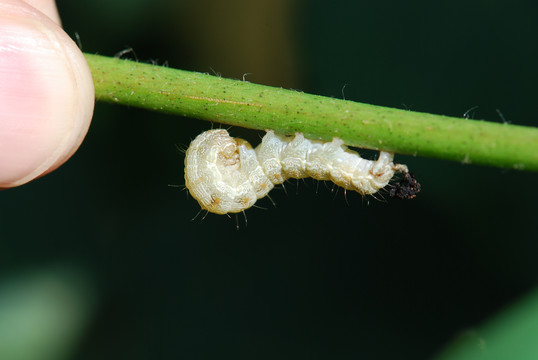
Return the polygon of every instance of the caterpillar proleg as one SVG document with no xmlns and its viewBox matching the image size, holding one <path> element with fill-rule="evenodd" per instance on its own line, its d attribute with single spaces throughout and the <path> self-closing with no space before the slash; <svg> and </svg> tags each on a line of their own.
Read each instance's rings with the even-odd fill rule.
<svg viewBox="0 0 538 360">
<path fill-rule="evenodd" d="M 191 194 L 199 203 L 202 209 L 218 214 L 237 213 L 249 208 L 259 199 L 267 195 L 274 185 L 282 183 L 290 178 L 299 179 L 309 177 L 319 180 L 329 180 L 345 189 L 355 191 L 363 195 L 370 195 L 387 186 L 397 171 L 403 173 L 403 179 L 390 190 L 389 194 L 394 197 L 403 198 L 413 198 L 420 190 L 420 186 L 409 172 L 406 165 L 393 163 L 394 153 L 381 151 L 377 160 L 373 161 L 361 158 L 358 153 L 347 148 L 341 139 L 335 138 L 330 142 L 306 139 L 302 134 L 298 133 L 293 137 L 279 135 L 270 130 L 264 136 L 260 145 L 255 149 L 245 140 L 231 137 L 225 129 L 216 129 L 207 131 L 197 136 L 191 143 L 186 153 L 185 164 L 185 183 Z"/>
</svg>

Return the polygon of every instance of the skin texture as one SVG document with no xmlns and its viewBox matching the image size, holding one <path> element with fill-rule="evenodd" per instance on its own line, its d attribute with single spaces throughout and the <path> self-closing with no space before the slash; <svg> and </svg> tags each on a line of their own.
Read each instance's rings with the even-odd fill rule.
<svg viewBox="0 0 538 360">
<path fill-rule="evenodd" d="M 397 171 L 408 174 L 407 166 L 393 163 L 393 153 L 381 152 L 377 160 L 373 161 L 361 158 L 358 153 L 348 149 L 341 139 L 334 138 L 332 142 L 309 140 L 299 133 L 292 137 L 278 135 L 269 130 L 257 148 L 253 150 L 248 142 L 241 139 L 232 138 L 224 128 L 204 132 L 194 139 L 186 152 L 185 165 L 185 183 L 191 194 L 199 203 L 202 209 L 218 214 L 237 213 L 249 208 L 259 199 L 267 195 L 274 185 L 283 183 L 286 179 L 311 177 L 318 180 L 328 180 L 345 189 L 355 191 L 363 195 L 371 195 L 387 185 Z"/>
<path fill-rule="evenodd" d="M 76 45 L 61 28 L 60 21 L 54 1 L 46 0 L 1 0 L 0 5 L 0 189 L 18 186 L 50 172 L 62 165 L 78 148 L 87 132 L 92 117 L 94 101 L 94 90 L 90 71 L 82 54 Z"/>
</svg>

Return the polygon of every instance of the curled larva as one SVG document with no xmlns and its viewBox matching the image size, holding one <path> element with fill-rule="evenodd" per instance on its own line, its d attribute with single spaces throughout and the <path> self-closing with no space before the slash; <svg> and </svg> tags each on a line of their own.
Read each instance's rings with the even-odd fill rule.
<svg viewBox="0 0 538 360">
<path fill-rule="evenodd" d="M 341 139 L 334 138 L 332 142 L 309 140 L 298 132 L 294 137 L 282 136 L 268 130 L 257 149 L 253 149 L 249 143 L 244 140 L 231 137 L 225 129 L 217 129 L 204 132 L 194 139 L 186 152 L 185 165 L 185 180 L 187 188 L 203 209 L 217 214 L 236 213 L 249 208 L 260 198 L 265 197 L 275 184 L 280 184 L 290 178 L 299 179 L 309 177 L 319 180 L 329 180 L 346 189 L 355 191 L 363 195 L 373 194 L 387 185 L 397 171 L 404 173 L 404 180 L 391 190 L 389 195 L 402 198 L 413 198 L 421 187 L 409 173 L 406 165 L 393 164 L 393 153 L 381 151 L 377 160 L 373 161 L 361 158 L 358 153 L 348 149 Z"/>
</svg>

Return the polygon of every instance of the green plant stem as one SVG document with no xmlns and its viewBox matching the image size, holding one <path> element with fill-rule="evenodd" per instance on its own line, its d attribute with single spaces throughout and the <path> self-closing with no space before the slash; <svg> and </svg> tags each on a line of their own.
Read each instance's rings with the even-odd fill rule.
<svg viewBox="0 0 538 360">
<path fill-rule="evenodd" d="M 271 87 L 199 73 L 185 71 L 114 58 L 85 54 L 93 75 L 97 100 L 125 105 L 255 129 L 273 129 L 276 133 L 291 134 L 302 131 L 307 138 L 329 140 L 338 136 L 348 145 L 359 147 L 463 162 L 524 170 L 538 171 L 538 128 L 456 118 L 383 107 L 307 94 L 297 91 Z"/>
</svg>

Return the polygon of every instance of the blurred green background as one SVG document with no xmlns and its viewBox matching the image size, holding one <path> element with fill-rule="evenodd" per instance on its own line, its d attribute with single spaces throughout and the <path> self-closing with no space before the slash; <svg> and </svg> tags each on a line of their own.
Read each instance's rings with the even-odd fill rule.
<svg viewBox="0 0 538 360">
<path fill-rule="evenodd" d="M 50 347 L 18 359 L 330 359 L 429 359 L 458 335 L 476 331 L 477 326 L 535 288 L 538 279 L 537 174 L 397 155 L 397 161 L 407 164 L 422 184 L 423 192 L 413 201 L 383 201 L 343 192 L 310 180 L 294 182 L 271 193 L 276 209 L 266 198 L 247 212 L 248 227 L 240 215 L 238 232 L 235 217 L 211 215 L 191 221 L 199 209 L 198 203 L 172 184 L 183 185 L 183 155 L 174 146 L 186 148 L 195 135 L 218 124 L 98 103 L 88 136 L 78 152 L 59 170 L 25 186 L 0 192 L 0 359 L 4 348 L 27 348 L 43 336 Z M 346 99 L 386 106 L 460 117 L 472 107 L 471 117 L 500 123 L 496 108 L 513 124 L 538 126 L 538 3 L 529 0 L 417 1 L 226 0 L 117 0 L 57 1 L 65 30 L 73 37 L 79 33 L 84 51 L 110 56 L 132 46 L 138 60 L 241 79 L 246 72 L 248 81 L 329 96 Z M 231 133 L 258 144 L 260 133 L 233 127 Z"/>
</svg>

